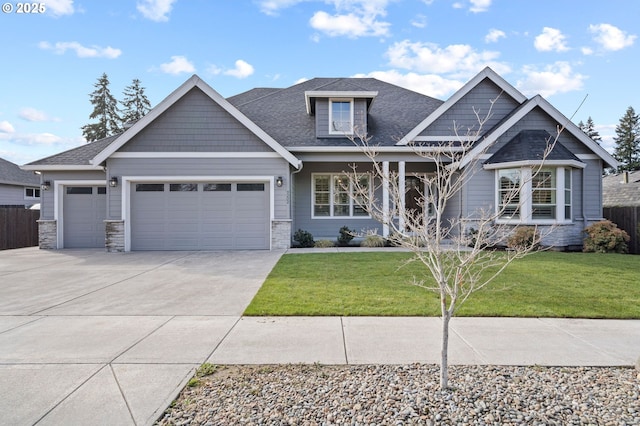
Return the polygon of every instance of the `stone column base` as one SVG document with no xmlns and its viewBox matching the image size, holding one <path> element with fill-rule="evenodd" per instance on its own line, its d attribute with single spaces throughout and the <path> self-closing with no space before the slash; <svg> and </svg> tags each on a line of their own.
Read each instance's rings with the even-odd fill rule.
<svg viewBox="0 0 640 426">
<path fill-rule="evenodd" d="M 105 220 L 105 246 L 107 252 L 124 252 L 125 248 L 124 241 L 124 220 Z"/>
<path fill-rule="evenodd" d="M 58 249 L 57 234 L 57 220 L 37 220 L 38 226 L 39 248 L 42 249 Z"/>
<path fill-rule="evenodd" d="M 272 221 L 272 234 L 271 249 L 286 249 L 290 248 L 291 244 L 291 231 L 292 221 L 289 219 L 277 219 Z"/>
</svg>

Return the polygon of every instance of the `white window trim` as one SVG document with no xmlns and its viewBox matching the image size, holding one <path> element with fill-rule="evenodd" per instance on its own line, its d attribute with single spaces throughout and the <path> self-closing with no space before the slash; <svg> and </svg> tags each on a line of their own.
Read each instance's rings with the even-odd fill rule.
<svg viewBox="0 0 640 426">
<path fill-rule="evenodd" d="M 329 135 L 352 135 L 354 127 L 354 100 L 351 98 L 329 98 L 329 114 L 328 119 Z M 347 132 L 333 129 L 333 102 L 349 102 L 350 106 L 350 131 Z"/>
<path fill-rule="evenodd" d="M 352 196 L 353 194 L 353 185 L 351 181 L 349 184 L 350 185 L 349 192 L 350 214 L 347 216 L 334 216 L 333 213 L 334 202 L 333 204 L 334 193 L 333 180 L 335 176 L 349 176 L 345 173 L 339 172 L 320 172 L 311 174 L 311 215 L 312 219 L 318 219 L 322 220 L 326 219 L 330 220 L 341 219 L 372 219 L 370 214 L 359 216 L 354 216 L 353 212 L 355 201 Z M 316 176 L 329 176 L 330 185 L 329 198 L 329 216 L 315 216 L 315 180 Z M 369 198 L 372 194 L 372 175 L 369 173 L 359 173 L 358 176 L 368 176 L 369 180 Z"/>
<path fill-rule="evenodd" d="M 24 187 L 24 200 L 28 200 L 32 201 L 39 200 L 40 198 L 40 196 L 29 196 L 27 195 L 27 191 L 28 189 L 32 189 L 34 192 L 35 195 L 35 191 L 41 191 L 41 188 L 33 187 Z"/>
<path fill-rule="evenodd" d="M 568 164 L 566 167 L 561 166 L 555 167 L 545 167 L 554 169 L 556 176 L 556 202 L 555 206 L 556 210 L 556 219 L 532 219 L 532 166 L 526 166 L 520 167 L 521 179 L 520 206 L 520 217 L 507 219 L 497 217 L 495 221 L 498 224 L 529 225 L 540 225 L 573 224 L 572 217 L 565 218 L 564 214 L 565 208 L 565 203 L 564 172 L 566 168 L 572 169 Z M 500 205 L 499 192 L 499 170 L 519 168 L 517 167 L 495 168 L 494 183 L 494 191 L 496 214 L 499 212 Z M 571 217 L 573 212 L 573 202 L 571 202 Z M 570 191 L 573 192 L 573 186 Z"/>
</svg>

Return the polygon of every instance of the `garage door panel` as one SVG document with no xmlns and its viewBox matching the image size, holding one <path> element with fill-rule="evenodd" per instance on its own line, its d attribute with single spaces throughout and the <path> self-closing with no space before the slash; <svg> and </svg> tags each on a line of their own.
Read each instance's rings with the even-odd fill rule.
<svg viewBox="0 0 640 426">
<path fill-rule="evenodd" d="M 69 186 L 64 188 L 63 199 L 63 243 L 65 248 L 95 248 L 104 247 L 105 243 L 105 228 L 104 221 L 106 217 L 106 187 L 100 186 Z"/>
<path fill-rule="evenodd" d="M 270 234 L 269 197 L 268 186 L 263 183 L 238 184 L 234 183 L 202 183 L 186 185 L 170 183 L 153 185 L 155 186 L 144 187 L 145 191 L 136 191 L 136 184 L 132 185 L 131 198 L 131 245 L 133 250 L 208 250 L 231 249 L 268 249 Z"/>
</svg>

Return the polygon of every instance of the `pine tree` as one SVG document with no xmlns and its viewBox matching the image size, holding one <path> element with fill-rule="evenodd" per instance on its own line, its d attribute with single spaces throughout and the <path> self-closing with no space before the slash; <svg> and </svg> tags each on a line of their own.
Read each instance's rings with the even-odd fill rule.
<svg viewBox="0 0 640 426">
<path fill-rule="evenodd" d="M 121 102 L 124 108 L 123 113 L 122 120 L 124 124 L 137 121 L 149 112 L 151 105 L 144 92 L 145 88 L 141 86 L 141 83 L 139 79 L 134 79 L 131 85 L 127 86 L 124 91 L 124 98 Z"/>
<path fill-rule="evenodd" d="M 98 140 L 117 133 L 121 131 L 121 118 L 120 118 L 116 100 L 111 94 L 109 88 L 109 82 L 107 74 L 103 73 L 102 75 L 94 85 L 95 89 L 90 95 L 90 101 L 94 108 L 93 112 L 90 115 L 90 119 L 97 119 L 98 122 L 85 125 L 81 127 L 83 135 L 88 142 Z"/>
<path fill-rule="evenodd" d="M 602 138 L 599 134 L 599 132 L 595 130 L 595 125 L 590 115 L 587 120 L 585 125 L 581 120 L 578 125 L 580 129 L 584 132 L 594 141 L 600 145 Z"/>
<path fill-rule="evenodd" d="M 615 144 L 614 158 L 622 164 L 617 171 L 631 171 L 640 169 L 640 116 L 636 114 L 632 107 L 628 107 L 626 112 L 615 129 L 616 135 L 614 138 Z"/>
</svg>

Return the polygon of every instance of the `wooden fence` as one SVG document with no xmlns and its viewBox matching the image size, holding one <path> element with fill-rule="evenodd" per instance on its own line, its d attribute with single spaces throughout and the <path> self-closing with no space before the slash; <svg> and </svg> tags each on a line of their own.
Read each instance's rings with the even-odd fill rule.
<svg viewBox="0 0 640 426">
<path fill-rule="evenodd" d="M 638 234 L 640 230 L 638 226 L 640 222 L 640 207 L 636 206 L 630 206 L 626 207 L 607 207 L 603 208 L 603 216 L 616 224 L 619 228 L 624 230 L 629 234 L 630 238 L 628 245 L 629 253 L 636 254 L 640 254 L 640 237 Z"/>
<path fill-rule="evenodd" d="M 40 216 L 40 211 L 25 209 L 24 206 L 0 206 L 0 250 L 10 249 L 34 246 L 38 246 L 38 226 L 37 221 Z"/>
</svg>

